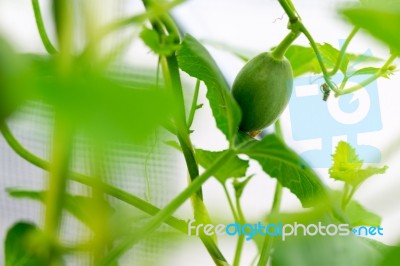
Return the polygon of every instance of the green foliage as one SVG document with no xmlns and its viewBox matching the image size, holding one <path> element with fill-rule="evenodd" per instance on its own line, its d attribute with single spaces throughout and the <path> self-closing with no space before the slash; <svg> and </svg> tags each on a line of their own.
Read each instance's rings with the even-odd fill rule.
<svg viewBox="0 0 400 266">
<path fill-rule="evenodd" d="M 9 44 L 0 36 L 0 121 L 2 121 L 12 114 L 27 98 L 29 92 L 31 72 L 24 57 L 19 56 Z"/>
<path fill-rule="evenodd" d="M 381 217 L 374 213 L 366 209 L 359 203 L 355 201 L 351 201 L 348 205 L 345 211 L 346 214 L 352 226 L 356 227 L 357 226 L 379 226 L 381 223 Z"/>
<path fill-rule="evenodd" d="M 5 240 L 5 266 L 38 266 L 49 265 L 50 260 L 50 256 L 56 256 L 55 251 L 52 247 L 49 241 L 45 236 L 44 233 L 33 224 L 28 222 L 18 222 L 8 230 Z M 59 259 L 57 265 L 64 265 L 64 263 Z"/>
<path fill-rule="evenodd" d="M 193 37 L 188 34 L 184 37 L 181 48 L 177 52 L 178 63 L 180 68 L 187 73 L 192 76 L 203 81 L 208 88 L 207 95 L 217 126 L 225 135 L 228 140 L 232 143 L 238 129 L 241 117 L 240 110 L 234 99 L 229 92 L 229 88 L 223 76 L 215 62 L 204 46 Z"/>
<path fill-rule="evenodd" d="M 267 135 L 259 142 L 250 145 L 240 150 L 240 152 L 259 162 L 265 172 L 270 176 L 277 179 L 282 185 L 287 188 L 298 197 L 304 207 L 308 207 L 313 205 L 315 201 L 321 199 L 325 194 L 323 185 L 316 173 L 302 160 L 300 156 L 286 146 L 279 138 L 274 135 Z"/>
<path fill-rule="evenodd" d="M 380 266 L 398 266 L 400 259 L 400 247 L 395 247 L 390 250 L 385 257 L 381 262 L 379 265 Z"/>
<path fill-rule="evenodd" d="M 386 166 L 380 168 L 372 167 L 363 168 L 363 161 L 359 159 L 358 155 L 357 155 L 355 150 L 347 142 L 342 141 L 337 144 L 335 154 L 332 156 L 333 160 L 333 164 L 329 171 L 331 178 L 338 180 L 343 181 L 352 185 L 356 186 L 360 184 L 368 178 L 374 175 L 379 174 L 383 174 L 388 167 Z"/>
<path fill-rule="evenodd" d="M 334 236 L 330 237 L 314 236 L 308 236 L 304 237 L 300 236 L 288 238 L 286 241 L 281 241 L 276 245 L 275 250 L 272 254 L 272 266 L 341 266 L 345 265 L 358 266 L 374 266 L 382 259 L 382 255 L 374 248 L 359 237 L 353 236 Z"/>
<path fill-rule="evenodd" d="M 62 257 L 67 254 L 58 232 L 59 224 L 63 224 L 62 210 L 66 210 L 89 228 L 94 238 L 86 247 L 93 259 L 93 265 L 114 265 L 122 253 L 157 229 L 163 221 L 184 232 L 185 223 L 171 216 L 184 202 L 191 198 L 196 221 L 211 224 L 211 218 L 201 197 L 201 186 L 213 175 L 224 187 L 228 178 L 233 178 L 237 207 L 228 199 L 236 220 L 242 222 L 246 220 L 241 209 L 240 200 L 252 176 L 245 177 L 250 161 L 241 158 L 241 154 L 259 162 L 264 172 L 278 181 L 272 210 L 266 218 L 267 222 L 304 223 L 327 222 L 331 223 L 348 222 L 352 226 L 378 226 L 382 218 L 351 198 L 361 183 L 373 175 L 385 173 L 387 167 L 366 167 L 353 148 L 347 142 L 340 142 L 333 157 L 333 164 L 329 171 L 331 178 L 345 182 L 343 192 L 330 191 L 305 161 L 285 144 L 282 137 L 267 135 L 258 141 L 238 129 L 243 115 L 236 101 L 249 101 L 248 106 L 272 106 L 270 110 L 260 109 L 243 114 L 248 121 L 257 117 L 282 111 L 277 105 L 268 104 L 278 102 L 270 95 L 264 99 L 258 95 L 251 100 L 247 91 L 235 99 L 231 95 L 229 86 L 213 58 L 203 44 L 188 34 L 180 41 L 178 25 L 167 12 L 182 1 L 143 1 L 146 11 L 134 16 L 119 19 L 105 26 L 91 24 L 96 22 L 89 13 L 90 6 L 84 6 L 83 19 L 76 21 L 76 13 L 83 6 L 64 0 L 53 0 L 52 4 L 54 25 L 58 41 L 57 51 L 47 36 L 38 1 L 32 1 L 40 35 L 50 56 L 31 54 L 17 54 L 7 42 L 0 38 L 0 129 L 13 149 L 26 160 L 51 172 L 48 191 L 8 189 L 9 196 L 39 201 L 46 204 L 44 232 L 32 223 L 19 222 L 8 231 L 5 241 L 5 265 L 63 265 Z M 70 177 L 69 155 L 76 132 L 84 132 L 92 144 L 104 147 L 104 142 L 142 141 L 160 126 L 164 126 L 179 143 L 174 140 L 165 143 L 183 152 L 192 181 L 185 189 L 161 210 L 131 194 L 77 173 L 71 173 L 74 180 L 93 187 L 93 197 L 70 195 L 64 186 Z M 354 89 L 344 89 L 349 94 L 381 76 L 387 78 L 395 71 L 394 55 L 380 68 L 365 66 L 357 70 L 351 66 L 361 62 L 378 62 L 376 57 L 347 53 L 347 46 L 360 27 L 388 45 L 394 54 L 400 55 L 400 0 L 360 0 L 361 3 L 341 10 L 342 15 L 356 26 L 340 50 L 328 43 L 316 44 L 300 18 L 291 0 L 279 1 L 289 18 L 289 36 L 278 46 L 282 52 L 301 34 L 306 35 L 311 47 L 292 45 L 286 52 L 296 77 L 309 73 L 323 74 L 327 91 L 331 89 L 338 96 L 348 80 L 355 76 L 368 76 L 367 80 Z M 280 266 L 397 265 L 400 253 L 398 248 L 390 248 L 378 242 L 358 237 L 292 237 L 284 241 L 255 236 L 261 255 L 260 264 L 266 264 L 272 253 L 272 266 Z M 26 101 L 41 101 L 54 111 L 57 128 L 62 129 L 72 126 L 73 130 L 54 130 L 51 162 L 44 161 L 27 151 L 12 135 L 4 122 Z M 178 67 L 191 76 L 204 82 L 207 88 L 207 95 L 216 124 L 229 142 L 229 149 L 219 151 L 193 150 L 189 129 L 197 108 L 197 95 L 194 99 L 188 120 L 183 116 L 186 105 Z M 109 66 L 129 43 L 124 41 L 114 50 L 104 56 L 101 43 L 108 34 L 134 24 L 141 29 L 140 38 L 160 59 L 166 85 L 155 74 L 139 75 L 135 72 L 122 73 Z M 307 209 L 294 213 L 279 213 L 283 185 L 289 189 Z M 117 216 L 108 201 L 107 193 L 146 212 L 145 218 L 131 215 L 129 220 L 122 209 Z M 216 238 L 202 234 L 200 238 L 217 265 L 228 265 L 217 244 Z M 75 51 L 76 23 L 85 23 L 83 51 Z M 252 55 L 231 45 L 219 46 L 247 62 Z M 269 62 L 270 70 L 276 70 L 269 87 L 276 88 L 277 77 L 283 78 L 280 67 Z M 338 69 L 344 76 L 340 89 L 330 83 Z M 255 87 L 249 85 L 261 76 L 251 70 L 243 88 Z M 243 241 L 239 237 L 234 264 L 239 264 Z M 285 95 L 272 94 L 280 101 Z M 265 79 L 256 83 L 263 89 Z M 205 169 L 199 174 L 197 163 Z M 122 225 L 121 220 L 133 221 Z M 101 167 L 93 162 L 95 170 Z M 89 32 L 97 28 L 100 32 Z"/>
<path fill-rule="evenodd" d="M 373 67 L 367 67 L 359 69 L 348 75 L 348 78 L 359 75 L 375 75 L 382 71 L 381 69 Z M 381 77 L 389 79 L 391 74 L 392 75 L 393 75 L 396 68 L 395 66 L 391 66 L 386 69 L 383 70 L 383 73 L 379 73 Z"/>
<path fill-rule="evenodd" d="M 364 5 L 359 7 L 355 7 L 343 9 L 341 13 L 353 24 L 364 29 L 376 38 L 384 42 L 391 48 L 393 53 L 400 54 L 400 35 L 398 34 L 400 31 L 400 1 L 378 1 L 374 0 L 372 1 L 363 1 Z"/>
<path fill-rule="evenodd" d="M 295 77 L 303 75 L 307 73 L 314 73 L 318 74 L 322 73 L 322 71 L 319 63 L 315 56 L 315 53 L 312 47 L 308 47 L 297 45 L 292 45 L 287 51 L 285 55 L 291 63 L 293 69 L 293 73 Z M 317 44 L 322 57 L 323 61 L 328 68 L 334 68 L 340 54 L 340 51 L 331 45 L 331 44 L 326 43 L 322 44 Z M 365 55 L 359 55 L 348 53 L 346 53 L 342 62 L 339 67 L 342 73 L 346 74 L 348 72 L 352 73 L 348 68 L 351 62 L 373 62 L 381 60 L 373 56 Z"/>
<path fill-rule="evenodd" d="M 113 211 L 113 209 L 108 203 L 104 202 L 100 209 L 98 202 L 94 199 L 90 197 L 75 195 L 66 194 L 64 198 L 64 204 L 63 206 L 66 210 L 80 221 L 85 224 L 92 229 L 99 223 L 100 213 L 107 214 L 111 214 Z M 37 191 L 25 190 L 13 188 L 8 188 L 7 191 L 9 195 L 15 198 L 25 199 L 29 199 L 45 203 L 46 197 L 46 191 Z"/>
<path fill-rule="evenodd" d="M 177 36 L 170 35 L 166 36 L 161 39 L 159 35 L 154 29 L 150 29 L 145 27 L 142 31 L 140 35 L 140 36 L 144 42 L 155 54 L 167 56 L 170 55 L 175 52 L 178 47 L 178 45 L 176 42 Z"/>
<path fill-rule="evenodd" d="M 245 160 L 235 157 L 230 160 L 223 163 L 225 164 L 215 172 L 214 176 L 218 179 L 217 180 L 224 184 L 228 178 L 243 177 L 245 176 L 249 163 L 247 160 Z M 222 154 L 228 151 L 209 151 L 200 149 L 196 149 L 196 156 L 198 163 L 206 169 L 210 167 Z"/>
</svg>

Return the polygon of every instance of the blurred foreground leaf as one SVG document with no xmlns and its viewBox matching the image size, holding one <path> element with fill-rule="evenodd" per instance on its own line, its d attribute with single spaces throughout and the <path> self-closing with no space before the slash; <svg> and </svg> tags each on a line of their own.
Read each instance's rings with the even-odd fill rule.
<svg viewBox="0 0 400 266">
<path fill-rule="evenodd" d="M 372 0 L 368 1 L 362 1 L 363 5 L 359 7 L 346 8 L 340 11 L 352 24 L 364 29 L 376 38 L 384 42 L 391 48 L 394 53 L 400 54 L 400 1 L 396 0 L 389 0 L 380 1 Z"/>
<path fill-rule="evenodd" d="M 103 217 L 105 213 L 112 215 L 113 209 L 110 205 L 102 204 L 102 208 L 97 208 L 99 205 L 94 198 L 77 195 L 66 194 L 64 200 L 64 207 L 68 212 L 74 216 L 83 223 L 89 226 L 89 228 L 94 228 L 98 222 L 99 214 Z M 36 191 L 8 188 L 7 191 L 9 195 L 15 198 L 24 198 L 38 201 L 42 203 L 45 203 L 46 191 Z"/>
<path fill-rule="evenodd" d="M 25 58 L 18 56 L 8 43 L 0 37 L 0 121 L 4 120 L 24 102 L 28 97 L 29 88 L 31 81 L 31 73 Z"/>
<path fill-rule="evenodd" d="M 359 203 L 356 201 L 351 201 L 347 207 L 345 211 L 349 220 L 350 220 L 352 226 L 377 226 L 381 224 L 381 220 L 382 220 L 380 216 L 370 211 L 365 208 Z"/>
<path fill-rule="evenodd" d="M 380 266 L 397 266 L 399 265 L 400 257 L 400 247 L 394 247 L 396 248 L 392 248 L 390 252 L 387 253 L 385 257 L 379 265 Z"/>
<path fill-rule="evenodd" d="M 345 265 L 352 266 L 372 266 L 377 265 L 382 258 L 381 252 L 379 252 L 359 237 L 351 236 L 348 236 L 296 236 L 291 237 L 284 241 L 280 241 L 278 242 L 272 255 L 272 266 L 341 266 Z"/>
<path fill-rule="evenodd" d="M 207 87 L 207 97 L 210 103 L 213 115 L 216 121 L 217 126 L 225 135 L 228 141 L 232 142 L 238 130 L 241 117 L 240 109 L 230 93 L 229 88 L 223 76 L 215 62 L 204 46 L 193 37 L 187 34 L 184 38 L 181 47 L 177 53 L 178 64 L 181 69 L 190 75 L 203 81 Z"/>
<path fill-rule="evenodd" d="M 7 233 L 5 243 L 5 266 L 38 266 L 49 265 L 50 261 L 50 257 L 55 255 L 54 250 L 46 239 L 42 231 L 33 224 L 26 222 L 17 222 Z M 60 258 L 57 265 L 64 265 Z"/>
<path fill-rule="evenodd" d="M 300 156 L 286 146 L 279 138 L 274 135 L 268 135 L 261 140 L 261 141 L 251 144 L 240 150 L 240 152 L 259 162 L 265 172 L 270 176 L 277 179 L 282 185 L 287 188 L 298 197 L 304 207 L 309 207 L 314 204 L 316 200 L 320 199 L 324 194 L 324 188 L 322 183 L 314 171 L 302 160 Z"/>
</svg>

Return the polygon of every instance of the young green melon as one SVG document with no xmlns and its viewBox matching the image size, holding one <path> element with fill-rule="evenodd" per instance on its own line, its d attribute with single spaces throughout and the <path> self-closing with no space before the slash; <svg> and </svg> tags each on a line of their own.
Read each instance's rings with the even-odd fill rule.
<svg viewBox="0 0 400 266">
<path fill-rule="evenodd" d="M 289 61 L 285 58 L 281 60 L 273 58 L 270 53 L 261 53 L 246 64 L 239 73 L 236 78 L 233 85 L 232 92 L 242 111 L 242 120 L 240 125 L 240 129 L 245 132 L 252 132 L 261 130 L 270 125 L 278 119 L 286 107 L 292 92 L 293 86 L 293 72 Z"/>
</svg>

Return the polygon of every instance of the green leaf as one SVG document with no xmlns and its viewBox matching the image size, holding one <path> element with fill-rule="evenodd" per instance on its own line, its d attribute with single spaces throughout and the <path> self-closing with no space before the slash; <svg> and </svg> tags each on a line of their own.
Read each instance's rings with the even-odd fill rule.
<svg viewBox="0 0 400 266">
<path fill-rule="evenodd" d="M 356 201 L 351 201 L 347 207 L 345 211 L 349 220 L 350 220 L 352 226 L 356 227 L 357 226 L 378 226 L 381 224 L 381 220 L 382 220 L 380 216 L 364 208 L 361 204 Z"/>
<path fill-rule="evenodd" d="M 369 167 L 362 170 L 363 162 L 357 155 L 355 149 L 350 146 L 347 142 L 342 141 L 338 143 L 335 153 L 332 156 L 333 160 L 333 164 L 329 171 L 330 177 L 334 179 L 346 182 L 354 186 L 358 185 L 368 178 L 376 174 L 383 174 L 388 167 L 386 166 L 379 168 L 373 167 Z"/>
<path fill-rule="evenodd" d="M 27 100 L 28 93 L 31 86 L 31 70 L 29 67 L 29 61 L 23 56 L 17 54 L 8 42 L 7 42 L 0 37 L 0 122 L 8 117 L 20 106 Z"/>
<path fill-rule="evenodd" d="M 5 241 L 5 266 L 37 266 L 50 265 L 50 258 L 55 255 L 54 250 L 52 250 L 50 243 L 46 239 L 42 231 L 33 224 L 28 222 L 19 222 L 15 224 L 8 230 Z M 60 260 L 58 265 L 63 265 L 64 263 Z"/>
<path fill-rule="evenodd" d="M 223 185 L 228 178 L 243 177 L 246 175 L 247 168 L 249 167 L 249 162 L 238 157 L 235 157 L 229 161 L 225 162 L 224 165 L 213 175 L 218 179 L 216 180 L 220 181 Z M 206 169 L 212 165 L 222 154 L 227 152 L 227 150 L 214 152 L 200 149 L 196 149 L 196 157 L 199 164 Z"/>
<path fill-rule="evenodd" d="M 315 58 L 315 54 L 311 47 L 307 47 L 296 45 L 291 45 L 288 49 L 285 55 L 286 57 L 291 63 L 293 71 L 294 77 L 297 77 L 307 73 L 322 73 L 319 65 Z"/>
<path fill-rule="evenodd" d="M 172 54 L 179 46 L 179 45 L 175 42 L 177 38 L 173 35 L 163 36 L 161 40 L 160 37 L 158 33 L 153 29 L 145 28 L 144 27 L 140 35 L 140 36 L 144 42 L 154 53 L 167 56 Z"/>
<path fill-rule="evenodd" d="M 245 188 L 251 179 L 254 175 L 251 175 L 245 178 L 246 179 L 239 181 L 241 180 L 235 179 L 233 182 L 233 186 L 235 190 L 236 198 L 240 199 L 242 195 Z"/>
<path fill-rule="evenodd" d="M 344 211 L 348 219 L 350 225 L 354 227 L 361 226 L 379 226 L 381 223 L 381 218 L 378 214 L 374 213 L 367 209 L 365 207 L 355 200 L 350 200 Z M 339 208 L 341 207 L 341 203 L 343 198 L 343 192 L 341 191 L 332 190 L 330 194 L 332 197 L 332 202 Z"/>
<path fill-rule="evenodd" d="M 237 132 L 241 118 L 240 109 L 230 93 L 229 88 L 223 76 L 215 62 L 204 46 L 193 37 L 187 33 L 184 38 L 180 49 L 178 50 L 177 55 L 178 63 L 180 68 L 191 76 L 201 80 L 205 83 L 208 89 L 207 91 L 207 95 L 217 126 L 224 134 L 230 143 L 232 143 Z"/>
<path fill-rule="evenodd" d="M 92 198 L 78 195 L 74 195 L 66 194 L 64 198 L 64 208 L 70 213 L 83 223 L 87 225 L 91 228 L 94 228 L 98 222 L 99 215 L 95 214 L 98 212 L 111 214 L 114 211 L 112 207 L 105 202 L 100 207 L 99 202 Z M 13 188 L 8 188 L 7 191 L 10 196 L 16 198 L 26 198 L 38 201 L 45 204 L 46 191 L 37 191 L 25 190 Z"/>
<path fill-rule="evenodd" d="M 353 24 L 364 29 L 371 34 L 371 35 L 387 44 L 392 50 L 394 52 L 400 54 L 400 7 L 399 9 L 400 3 L 397 1 L 391 1 L 394 3 L 393 8 L 389 8 L 390 6 L 381 5 L 381 6 L 374 4 L 366 7 L 350 8 L 342 10 L 341 13 Z"/>
<path fill-rule="evenodd" d="M 398 266 L 400 259 L 400 247 L 394 247 L 396 248 L 392 248 L 390 252 L 388 252 L 384 259 L 382 261 L 379 265 L 380 266 Z"/>
<path fill-rule="evenodd" d="M 316 173 L 302 160 L 300 156 L 286 146 L 279 138 L 274 135 L 268 135 L 260 141 L 250 145 L 240 150 L 240 152 L 259 162 L 265 172 L 270 176 L 277 179 L 283 186 L 287 188 L 298 197 L 304 207 L 308 207 L 314 204 L 316 200 L 318 200 L 325 195 L 325 190 L 323 185 Z"/>
<path fill-rule="evenodd" d="M 76 69 L 75 72 L 64 78 L 57 76 L 38 76 L 35 94 L 46 103 L 58 110 L 78 128 L 90 137 L 102 142 L 108 140 L 142 141 L 168 118 L 172 108 L 169 96 L 166 91 L 159 88 L 155 82 L 155 77 L 130 74 L 127 79 L 123 80 L 107 77 L 101 74 L 87 73 L 83 70 Z"/>
<path fill-rule="evenodd" d="M 307 73 L 322 73 L 319 63 L 312 48 L 296 45 L 291 45 L 288 49 L 285 55 L 291 63 L 293 70 L 294 76 L 297 77 Z M 321 53 L 324 62 L 328 68 L 333 68 L 335 65 L 338 57 L 340 53 L 340 51 L 329 44 L 325 43 L 326 44 L 317 44 Z M 346 53 L 344 61 L 339 69 L 344 73 L 346 72 L 348 67 L 351 62 L 368 62 L 372 61 L 373 62 L 380 61 L 380 59 L 372 56 L 364 55 L 359 55 L 348 53 Z"/>
<path fill-rule="evenodd" d="M 274 251 L 272 254 L 272 266 L 341 266 L 345 265 L 358 266 L 375 266 L 382 258 L 381 252 L 379 252 L 359 237 L 353 236 L 308 236 L 306 237 L 297 235 L 289 238 L 285 241 L 279 241 L 275 246 Z"/>
<path fill-rule="evenodd" d="M 329 68 L 334 68 L 340 54 L 340 51 L 328 43 L 324 43 L 323 45 L 319 44 L 317 44 L 318 47 L 322 55 L 325 65 Z M 340 67 L 338 68 L 344 73 L 346 73 L 349 62 L 349 58 L 346 54 Z"/>
<path fill-rule="evenodd" d="M 367 67 L 365 68 L 359 69 L 353 72 L 348 76 L 349 78 L 352 77 L 360 75 L 375 75 L 380 70 L 379 68 L 371 67 Z"/>
</svg>

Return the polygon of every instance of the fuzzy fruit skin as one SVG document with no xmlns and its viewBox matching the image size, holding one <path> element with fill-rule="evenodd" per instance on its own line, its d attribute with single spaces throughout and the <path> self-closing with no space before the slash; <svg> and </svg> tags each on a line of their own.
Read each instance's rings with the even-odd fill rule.
<svg viewBox="0 0 400 266">
<path fill-rule="evenodd" d="M 242 112 L 242 120 L 240 126 L 240 130 L 247 132 L 251 132 L 261 130 L 270 125 L 277 120 L 286 107 L 291 95 L 293 87 L 293 74 L 290 62 L 285 57 L 281 60 L 273 58 L 270 53 L 262 53 L 249 61 L 241 70 L 237 76 L 233 84 L 232 93 L 235 99 L 241 108 Z"/>
</svg>

